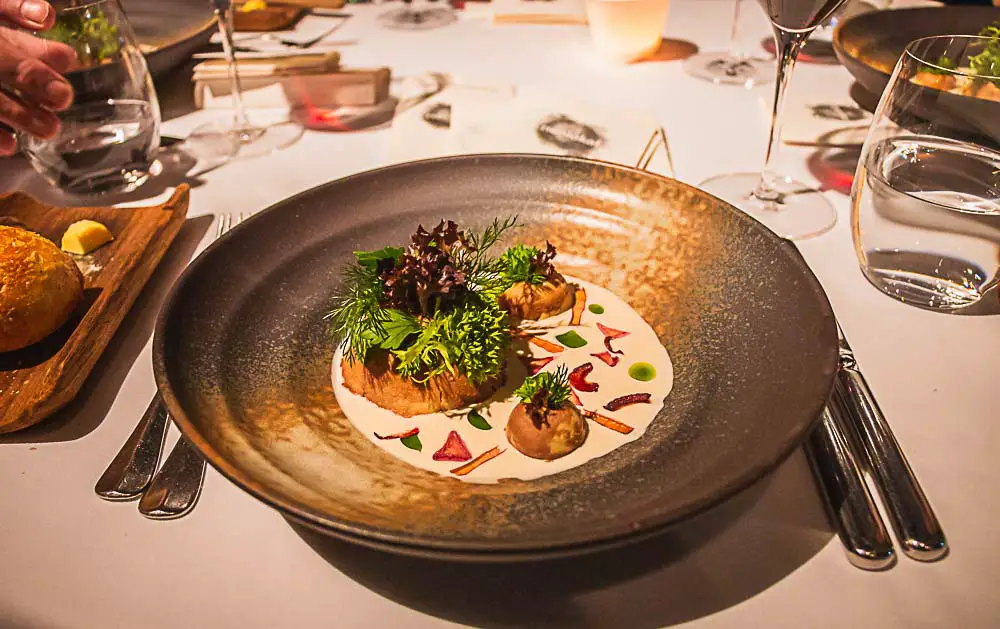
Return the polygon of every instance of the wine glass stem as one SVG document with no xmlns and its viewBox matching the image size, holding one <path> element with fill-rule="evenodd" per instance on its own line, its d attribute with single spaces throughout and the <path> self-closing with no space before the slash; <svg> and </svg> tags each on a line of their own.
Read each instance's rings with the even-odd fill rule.
<svg viewBox="0 0 1000 629">
<path fill-rule="evenodd" d="M 764 168 L 759 182 L 753 194 L 756 198 L 766 201 L 778 201 L 779 195 L 776 189 L 777 176 L 773 165 L 777 160 L 781 139 L 785 95 L 796 60 L 808 35 L 808 31 L 789 31 L 773 25 L 779 58 L 770 132 Z"/>
<path fill-rule="evenodd" d="M 246 129 L 250 126 L 247 117 L 242 95 L 242 89 L 232 35 L 232 3 L 225 9 L 215 8 L 215 14 L 222 40 L 223 49 L 227 64 L 231 87 L 236 124 L 239 129 Z"/>
<path fill-rule="evenodd" d="M 735 50 L 735 44 L 738 32 L 739 19 L 741 8 L 742 0 L 735 0 L 734 12 L 730 38 L 727 47 L 726 51 L 729 57 L 733 57 L 737 56 Z"/>
</svg>

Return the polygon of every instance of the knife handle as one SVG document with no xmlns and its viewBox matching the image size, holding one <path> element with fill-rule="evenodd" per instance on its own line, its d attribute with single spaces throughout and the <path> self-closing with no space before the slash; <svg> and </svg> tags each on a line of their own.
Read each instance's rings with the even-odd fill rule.
<svg viewBox="0 0 1000 629">
<path fill-rule="evenodd" d="M 896 561 L 892 541 L 882 520 L 859 467 L 849 447 L 840 422 L 829 409 L 824 409 L 822 422 L 809 434 L 804 447 L 832 523 L 847 553 L 848 560 L 856 567 L 867 570 L 882 570 L 890 567 Z"/>
<path fill-rule="evenodd" d="M 920 561 L 933 561 L 945 557 L 948 547 L 943 530 L 862 374 L 853 366 L 846 366 L 839 369 L 834 394 L 835 401 L 843 407 L 849 436 L 860 443 L 865 454 L 867 471 L 871 474 L 903 551 L 908 557 Z"/>
</svg>

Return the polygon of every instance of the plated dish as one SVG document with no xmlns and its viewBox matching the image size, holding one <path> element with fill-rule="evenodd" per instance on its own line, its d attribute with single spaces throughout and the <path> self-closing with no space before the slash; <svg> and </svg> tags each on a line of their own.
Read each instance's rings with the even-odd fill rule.
<svg viewBox="0 0 1000 629">
<path fill-rule="evenodd" d="M 580 279 L 564 276 L 554 263 L 558 250 L 548 241 L 543 248 L 518 244 L 494 254 L 497 242 L 516 229 L 516 220 L 495 220 L 479 234 L 462 230 L 454 221 L 443 221 L 428 232 L 421 224 L 406 247 L 387 246 L 377 250 L 355 252 L 329 317 L 338 349 L 333 358 L 332 379 L 337 403 L 354 426 L 381 448 L 413 466 L 472 482 L 497 482 L 507 479 L 530 480 L 574 468 L 641 437 L 662 407 L 673 381 L 670 357 L 652 329 L 630 306 L 610 291 Z"/>
<path fill-rule="evenodd" d="M 481 155 L 402 164 L 331 182 L 259 212 L 211 245 L 182 275 L 159 317 L 154 342 L 154 370 L 162 397 L 177 425 L 213 466 L 242 488 L 288 517 L 341 539 L 393 552 L 474 561 L 508 561 L 585 552 L 636 539 L 711 506 L 763 476 L 787 456 L 816 422 L 829 394 L 837 362 L 835 323 L 822 290 L 794 248 L 724 202 L 678 182 L 624 167 L 580 159 L 527 155 Z M 556 290 L 542 319 L 528 319 L 502 327 L 480 326 L 511 337 L 498 370 L 499 343 L 480 362 L 448 358 L 471 385 L 458 395 L 383 396 L 344 384 L 344 345 L 330 314 L 350 291 L 344 270 L 374 263 L 382 291 L 403 254 L 385 247 L 410 249 L 417 226 L 450 234 L 449 219 L 468 238 L 517 215 L 519 227 L 504 231 L 487 253 L 490 261 L 518 249 L 528 263 L 556 251 L 547 261 L 573 291 Z M 407 299 L 404 314 L 427 318 L 393 339 L 377 334 L 370 338 L 375 354 L 414 349 L 430 322 L 473 303 L 466 294 L 439 313 Z M 504 285 L 492 288 L 497 307 L 478 290 L 482 313 L 497 315 Z M 532 299 L 511 293 L 505 307 L 531 316 Z M 440 366 L 431 359 L 410 373 L 424 379 Z M 621 433 L 587 416 L 587 410 L 621 423 Z M 411 448 L 403 441 L 415 427 L 421 445 Z M 544 406 L 539 424 L 528 405 Z M 548 350 L 524 336 L 562 349 Z M 504 453 L 481 459 L 495 448 Z"/>
</svg>

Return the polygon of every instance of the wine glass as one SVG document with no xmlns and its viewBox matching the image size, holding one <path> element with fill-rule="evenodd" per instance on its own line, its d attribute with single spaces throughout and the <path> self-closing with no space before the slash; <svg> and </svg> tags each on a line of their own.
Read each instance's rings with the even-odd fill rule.
<svg viewBox="0 0 1000 629">
<path fill-rule="evenodd" d="M 773 72 L 770 61 L 753 57 L 743 53 L 738 53 L 734 50 L 737 37 L 741 6 L 744 0 L 735 0 L 732 26 L 727 50 L 720 52 L 709 52 L 696 54 L 686 60 L 683 67 L 690 75 L 719 84 L 741 85 L 748 88 L 769 82 Z"/>
<path fill-rule="evenodd" d="M 379 23 L 386 28 L 402 30 L 428 30 L 444 26 L 456 21 L 457 17 L 454 10 L 449 7 L 412 8 L 412 0 L 403 0 L 404 8 L 394 9 L 384 13 L 377 18 Z M 427 0 L 432 3 L 437 0 Z"/>
<path fill-rule="evenodd" d="M 231 0 L 211 0 L 221 39 L 230 79 L 233 104 L 233 117 L 216 120 L 197 127 L 188 137 L 187 143 L 192 151 L 201 157 L 252 157 L 267 154 L 290 145 L 300 138 L 304 130 L 301 126 L 291 121 L 285 121 L 265 126 L 255 125 L 250 122 L 242 96 L 242 89 L 233 40 L 233 16 Z"/>
<path fill-rule="evenodd" d="M 36 34 L 41 38 L 59 41 L 75 48 L 80 66 L 66 76 L 74 89 L 74 103 L 70 108 L 57 114 L 61 123 L 59 133 L 52 139 L 39 139 L 24 133 L 18 133 L 20 146 L 33 168 L 54 185 L 74 194 L 129 192 L 141 186 L 149 177 L 159 143 L 160 112 L 157 97 L 143 56 L 134 33 L 118 0 L 100 0 L 79 6 L 72 3 L 55 2 L 56 16 L 53 29 Z"/>
<path fill-rule="evenodd" d="M 877 106 L 853 183 L 851 222 L 854 245 L 863 274 L 877 289 L 903 302 L 926 309 L 974 314 L 998 314 L 1000 307 L 996 294 L 1000 279 L 1000 64 L 995 64 L 989 37 L 939 36 L 911 41 L 901 57 Z"/>
<path fill-rule="evenodd" d="M 818 190 L 774 171 L 774 166 L 781 141 L 782 118 L 784 98 L 794 65 L 808 36 L 842 4 L 845 0 L 758 0 L 770 19 L 779 56 L 769 138 L 763 172 L 718 175 L 701 183 L 703 189 L 732 203 L 758 220 L 780 236 L 793 239 L 817 235 L 829 230 L 836 223 L 836 213 L 831 203 Z"/>
</svg>

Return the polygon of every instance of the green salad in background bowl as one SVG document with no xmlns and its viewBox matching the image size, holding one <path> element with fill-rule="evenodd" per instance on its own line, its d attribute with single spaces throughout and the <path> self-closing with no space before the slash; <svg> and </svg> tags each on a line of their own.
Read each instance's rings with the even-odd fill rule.
<svg viewBox="0 0 1000 629">
<path fill-rule="evenodd" d="M 83 67 L 87 67 L 106 63 L 121 50 L 122 45 L 118 26 L 112 23 L 99 7 L 82 7 L 79 11 L 59 11 L 53 28 L 38 35 L 43 38 L 64 43 L 74 48 Z"/>
</svg>

